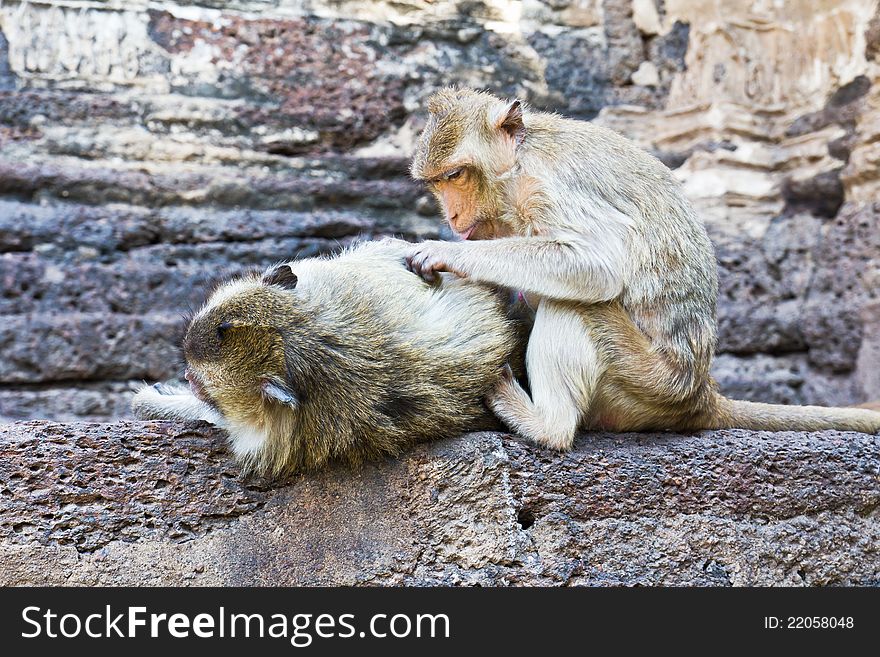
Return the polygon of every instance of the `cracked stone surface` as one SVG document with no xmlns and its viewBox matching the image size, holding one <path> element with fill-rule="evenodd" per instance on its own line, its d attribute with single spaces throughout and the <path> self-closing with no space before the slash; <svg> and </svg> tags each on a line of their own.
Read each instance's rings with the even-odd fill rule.
<svg viewBox="0 0 880 657">
<path fill-rule="evenodd" d="M 540 450 L 503 434 L 478 433 L 420 446 L 406 455 L 353 470 L 339 467 L 276 482 L 241 477 L 225 448 L 223 433 L 207 425 L 160 422 L 64 423 L 30 421 L 0 428 L 0 584 L 383 585 L 877 585 L 880 581 L 880 436 L 828 431 L 822 433 L 719 431 L 692 435 L 595 433 L 581 436 L 571 454 Z"/>
</svg>

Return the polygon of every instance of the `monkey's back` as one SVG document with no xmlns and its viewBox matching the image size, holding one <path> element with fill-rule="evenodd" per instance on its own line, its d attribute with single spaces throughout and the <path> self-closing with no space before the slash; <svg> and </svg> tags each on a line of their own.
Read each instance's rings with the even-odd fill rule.
<svg viewBox="0 0 880 657">
<path fill-rule="evenodd" d="M 400 451 L 414 442 L 445 437 L 485 426 L 488 414 L 482 399 L 498 383 L 502 367 L 516 349 L 519 338 L 515 324 L 507 317 L 505 305 L 499 295 L 485 286 L 448 277 L 438 286 L 430 286 L 405 268 L 402 257 L 407 243 L 390 240 L 364 243 L 331 258 L 296 262 L 299 290 L 312 321 L 304 329 L 319 337 L 320 353 L 294 355 L 311 362 L 307 393 L 296 431 L 305 451 L 312 444 L 331 446 L 329 456 L 355 461 Z"/>
<path fill-rule="evenodd" d="M 716 342 L 717 271 L 714 250 L 706 230 L 671 171 L 657 159 L 618 133 L 596 124 L 533 113 L 533 141 L 522 157 L 532 158 L 529 166 L 544 166 L 553 170 L 547 175 L 559 181 L 551 200 L 561 217 L 576 217 L 579 230 L 593 230 L 597 235 L 616 230 L 627 236 L 629 273 L 626 287 L 619 299 L 641 331 L 650 337 L 653 343 L 692 370 L 698 371 L 700 379 L 706 378 Z"/>
</svg>

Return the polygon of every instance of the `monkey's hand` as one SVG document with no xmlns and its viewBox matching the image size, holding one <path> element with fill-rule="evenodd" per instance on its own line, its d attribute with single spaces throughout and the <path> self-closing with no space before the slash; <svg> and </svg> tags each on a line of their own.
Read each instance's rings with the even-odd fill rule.
<svg viewBox="0 0 880 657">
<path fill-rule="evenodd" d="M 157 383 L 153 385 L 145 385 L 136 392 L 131 403 L 132 411 L 136 418 L 143 420 L 158 420 L 162 419 L 177 420 L 204 420 L 221 427 L 224 427 L 224 417 L 215 409 L 198 399 L 185 386 Z"/>
<path fill-rule="evenodd" d="M 438 279 L 438 272 L 448 272 L 463 277 L 467 275 L 457 260 L 457 255 L 460 250 L 458 244 L 440 241 L 426 241 L 415 245 L 410 248 L 405 257 L 407 268 L 418 275 L 429 283 L 435 283 Z"/>
</svg>

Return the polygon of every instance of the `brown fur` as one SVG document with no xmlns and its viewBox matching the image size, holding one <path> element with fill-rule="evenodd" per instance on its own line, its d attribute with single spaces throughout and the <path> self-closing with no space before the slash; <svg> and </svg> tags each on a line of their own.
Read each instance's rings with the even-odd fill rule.
<svg viewBox="0 0 880 657">
<path fill-rule="evenodd" d="M 403 267 L 403 254 L 410 244 L 394 240 L 364 243 L 331 259 L 310 259 L 276 266 L 263 275 L 239 278 L 219 288 L 191 321 L 183 344 L 192 391 L 172 386 L 147 386 L 136 395 L 132 407 L 140 418 L 206 419 L 228 430 L 233 450 L 244 465 L 256 471 L 275 475 L 319 467 L 330 460 L 357 462 L 397 454 L 414 442 L 451 436 L 469 430 L 491 428 L 495 422 L 482 400 L 500 381 L 504 365 L 524 342 L 522 322 L 508 317 L 506 299 L 488 287 L 462 280 L 447 280 L 432 288 Z"/>
</svg>

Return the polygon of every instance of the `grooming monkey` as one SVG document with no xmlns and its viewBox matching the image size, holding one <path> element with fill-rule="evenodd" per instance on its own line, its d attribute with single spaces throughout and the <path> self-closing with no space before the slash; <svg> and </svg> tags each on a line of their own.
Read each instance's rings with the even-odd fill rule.
<svg viewBox="0 0 880 657">
<path fill-rule="evenodd" d="M 411 248 L 406 257 L 411 270 L 430 280 L 439 272 L 450 272 L 469 279 L 519 290 L 538 305 L 526 357 L 531 396 L 509 374 L 487 400 L 493 410 L 510 428 L 540 445 L 569 450 L 578 427 L 619 431 L 742 428 L 761 430 L 852 430 L 873 433 L 880 430 L 880 413 L 862 409 L 784 406 L 729 400 L 719 395 L 709 372 L 716 342 L 717 275 L 713 249 L 704 227 L 666 166 L 615 132 L 593 124 L 529 110 L 518 101 L 504 101 L 486 93 L 448 87 L 428 99 L 429 120 L 419 140 L 411 167 L 412 177 L 425 182 L 439 200 L 449 224 L 463 242 L 426 241 Z"/>
<path fill-rule="evenodd" d="M 450 276 L 441 286 L 430 286 L 404 267 L 404 254 L 411 244 L 396 240 L 363 243 L 332 258 L 315 258 L 278 265 L 259 275 L 236 279 L 218 288 L 191 321 L 183 342 L 190 388 L 158 384 L 141 388 L 132 401 L 133 412 L 141 419 L 206 420 L 227 430 L 234 454 L 252 471 L 275 475 L 319 467 L 332 458 L 353 462 L 398 453 L 416 441 L 445 437 L 494 425 L 494 419 L 482 400 L 500 381 L 504 364 L 524 342 L 522 323 L 508 317 L 505 299 L 494 289 Z"/>
</svg>

